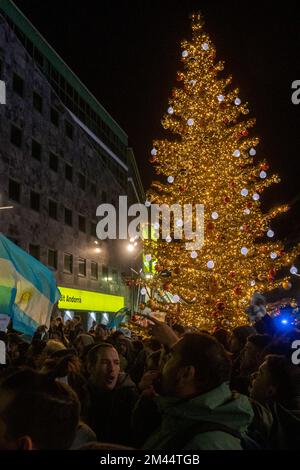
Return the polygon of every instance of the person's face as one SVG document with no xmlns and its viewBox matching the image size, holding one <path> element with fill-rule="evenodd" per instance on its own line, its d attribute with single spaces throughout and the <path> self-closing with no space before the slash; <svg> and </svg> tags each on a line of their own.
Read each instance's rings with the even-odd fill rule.
<svg viewBox="0 0 300 470">
<path fill-rule="evenodd" d="M 126 355 L 127 349 L 126 339 L 121 338 L 120 340 L 119 338 L 118 345 L 118 349 L 119 353 L 123 355 L 124 356 Z"/>
<path fill-rule="evenodd" d="M 259 351 L 256 346 L 252 343 L 248 341 L 247 342 L 242 353 L 241 365 L 241 369 L 245 371 L 250 370 L 254 370 L 257 366 Z"/>
<path fill-rule="evenodd" d="M 275 393 L 275 388 L 272 383 L 270 374 L 268 368 L 266 360 L 259 368 L 258 371 L 251 375 L 251 384 L 249 388 L 250 397 L 255 400 L 263 404 L 269 399 L 273 397 Z"/>
<path fill-rule="evenodd" d="M 240 350 L 240 343 L 236 337 L 232 334 L 229 341 L 229 349 L 231 353 L 238 353 Z"/>
<path fill-rule="evenodd" d="M 93 381 L 99 388 L 107 390 L 113 390 L 117 383 L 118 378 L 120 371 L 120 362 L 118 352 L 112 347 L 103 347 L 99 352 L 97 362 L 94 370 L 92 376 Z"/>
<path fill-rule="evenodd" d="M 174 345 L 169 354 L 169 356 L 163 367 L 162 372 L 162 390 L 164 395 L 169 396 L 176 396 L 178 387 L 179 376 L 180 362 L 180 358 L 179 351 L 180 341 Z"/>
</svg>

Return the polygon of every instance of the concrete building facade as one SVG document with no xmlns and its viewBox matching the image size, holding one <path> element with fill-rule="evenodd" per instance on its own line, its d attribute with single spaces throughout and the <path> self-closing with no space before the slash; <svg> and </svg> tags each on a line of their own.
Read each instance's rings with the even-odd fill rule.
<svg viewBox="0 0 300 470">
<path fill-rule="evenodd" d="M 77 290 L 86 296 L 90 292 L 121 297 L 115 304 L 121 306 L 129 297 L 121 278 L 126 271 L 130 261 L 124 254 L 124 245 L 109 241 L 99 241 L 96 236 L 96 208 L 100 203 L 109 202 L 117 205 L 119 196 L 128 195 L 129 203 L 144 202 L 143 189 L 134 159 L 133 151 L 128 146 L 128 138 L 126 134 L 10 0 L 4 0 L 0 8 L 0 79 L 6 83 L 6 105 L 0 105 L 0 206 L 14 206 L 11 210 L 0 211 L 0 231 L 53 270 L 59 286 Z"/>
</svg>

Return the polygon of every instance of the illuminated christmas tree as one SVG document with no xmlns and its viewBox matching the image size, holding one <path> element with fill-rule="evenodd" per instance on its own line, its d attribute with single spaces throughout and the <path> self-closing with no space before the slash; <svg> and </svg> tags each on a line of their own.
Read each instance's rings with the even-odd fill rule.
<svg viewBox="0 0 300 470">
<path fill-rule="evenodd" d="M 258 160 L 256 148 L 260 140 L 250 131 L 256 120 L 246 118 L 249 112 L 247 103 L 242 103 L 239 97 L 239 90 L 230 88 L 231 78 L 223 77 L 224 62 L 216 62 L 216 50 L 209 37 L 204 31 L 200 15 L 196 14 L 192 16 L 192 40 L 182 42 L 182 69 L 177 76 L 179 84 L 173 91 L 166 114 L 161 121 L 166 131 L 166 139 L 154 141 L 150 159 L 160 180 L 153 182 L 147 196 L 149 202 L 159 204 L 204 204 L 205 243 L 202 249 L 197 251 L 187 250 L 185 246 L 187 239 L 174 240 L 171 233 L 167 240 L 145 240 L 144 245 L 146 259 L 157 259 L 156 274 L 145 282 L 148 292 L 158 292 L 152 300 L 152 308 L 167 309 L 174 320 L 184 324 L 207 328 L 217 325 L 232 327 L 248 322 L 245 310 L 254 291 L 267 292 L 280 286 L 288 287 L 289 276 L 278 279 L 278 271 L 284 266 L 288 266 L 294 274 L 297 268 L 290 265 L 300 251 L 298 247 L 287 253 L 281 241 L 274 241 L 272 219 L 288 210 L 287 206 L 277 207 L 267 213 L 262 212 L 260 206 L 261 195 L 266 188 L 279 181 L 278 176 L 268 174 L 269 167 L 266 161 Z M 175 303 L 159 305 L 171 292 Z M 182 224 L 182 220 L 174 219 L 173 228 Z"/>
</svg>

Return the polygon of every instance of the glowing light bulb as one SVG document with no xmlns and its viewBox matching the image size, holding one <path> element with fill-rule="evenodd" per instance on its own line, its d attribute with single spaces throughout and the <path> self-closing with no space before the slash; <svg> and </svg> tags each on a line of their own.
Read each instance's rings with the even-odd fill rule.
<svg viewBox="0 0 300 470">
<path fill-rule="evenodd" d="M 185 58 L 188 56 L 188 52 L 189 51 L 185 50 L 183 51 L 182 52 L 182 57 Z"/>
<path fill-rule="evenodd" d="M 241 195 L 245 197 L 248 195 L 248 190 L 245 188 L 243 188 L 241 192 Z"/>
<path fill-rule="evenodd" d="M 151 151 L 151 155 L 153 156 L 157 155 L 157 149 L 155 148 L 154 147 Z"/>
<path fill-rule="evenodd" d="M 213 212 L 211 215 L 211 216 L 213 220 L 217 220 L 219 216 L 217 212 Z"/>
<path fill-rule="evenodd" d="M 242 247 L 241 252 L 242 255 L 246 256 L 248 252 L 248 249 L 246 247 Z"/>
<path fill-rule="evenodd" d="M 220 103 L 224 101 L 224 96 L 220 94 L 220 95 L 217 96 L 217 98 Z"/>
<path fill-rule="evenodd" d="M 203 47 L 201 48 L 206 51 L 210 48 L 209 47 L 208 43 L 204 42 L 206 43 L 203 43 L 201 47 Z"/>
<path fill-rule="evenodd" d="M 151 261 L 152 257 L 151 254 L 147 254 L 145 257 L 145 258 L 147 262 Z"/>
<path fill-rule="evenodd" d="M 238 149 L 234 151 L 233 154 L 234 157 L 240 157 L 241 153 L 240 154 L 240 149 L 239 151 Z"/>
<path fill-rule="evenodd" d="M 194 120 L 191 118 L 190 117 L 187 121 L 187 124 L 190 126 L 194 125 Z"/>
<path fill-rule="evenodd" d="M 261 179 L 265 179 L 267 177 L 267 173 L 265 171 L 261 171 L 259 176 L 260 176 Z"/>
<path fill-rule="evenodd" d="M 267 236 L 270 238 L 274 237 L 274 231 L 270 229 L 270 230 L 267 231 Z"/>
<path fill-rule="evenodd" d="M 234 101 L 235 105 L 238 106 L 242 103 L 241 102 L 240 98 L 237 97 Z"/>
<path fill-rule="evenodd" d="M 296 266 L 292 266 L 290 269 L 290 273 L 294 275 L 298 273 L 298 270 Z"/>
<path fill-rule="evenodd" d="M 146 295 L 147 291 L 146 288 L 142 287 L 144 288 L 141 288 L 141 292 L 140 290 L 141 294 L 142 295 Z"/>
<path fill-rule="evenodd" d="M 254 201 L 258 201 L 260 198 L 259 194 L 258 193 L 254 193 L 252 197 Z"/>
<path fill-rule="evenodd" d="M 253 148 L 251 148 L 249 152 L 250 156 L 255 156 L 256 154 L 256 150 Z"/>
<path fill-rule="evenodd" d="M 190 257 L 194 259 L 197 258 L 198 255 L 196 251 L 192 251 L 190 256 L 192 256 Z"/>
<path fill-rule="evenodd" d="M 214 267 L 214 262 L 215 261 L 211 260 L 207 262 L 207 266 L 209 269 L 213 269 Z"/>
<path fill-rule="evenodd" d="M 170 106 L 167 111 L 169 115 L 170 114 L 173 114 L 174 112 L 174 111 L 173 107 Z"/>
<path fill-rule="evenodd" d="M 168 183 L 170 183 L 170 184 L 174 182 L 174 177 L 173 176 L 169 176 L 167 179 Z"/>
</svg>

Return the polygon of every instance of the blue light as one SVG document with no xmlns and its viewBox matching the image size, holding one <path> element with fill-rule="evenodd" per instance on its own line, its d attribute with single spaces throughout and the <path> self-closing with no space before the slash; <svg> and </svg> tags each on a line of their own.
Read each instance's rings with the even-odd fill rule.
<svg viewBox="0 0 300 470">
<path fill-rule="evenodd" d="M 280 323 L 284 324 L 288 324 L 288 321 L 285 319 L 284 319 L 280 321 L 282 322 Z"/>
</svg>

